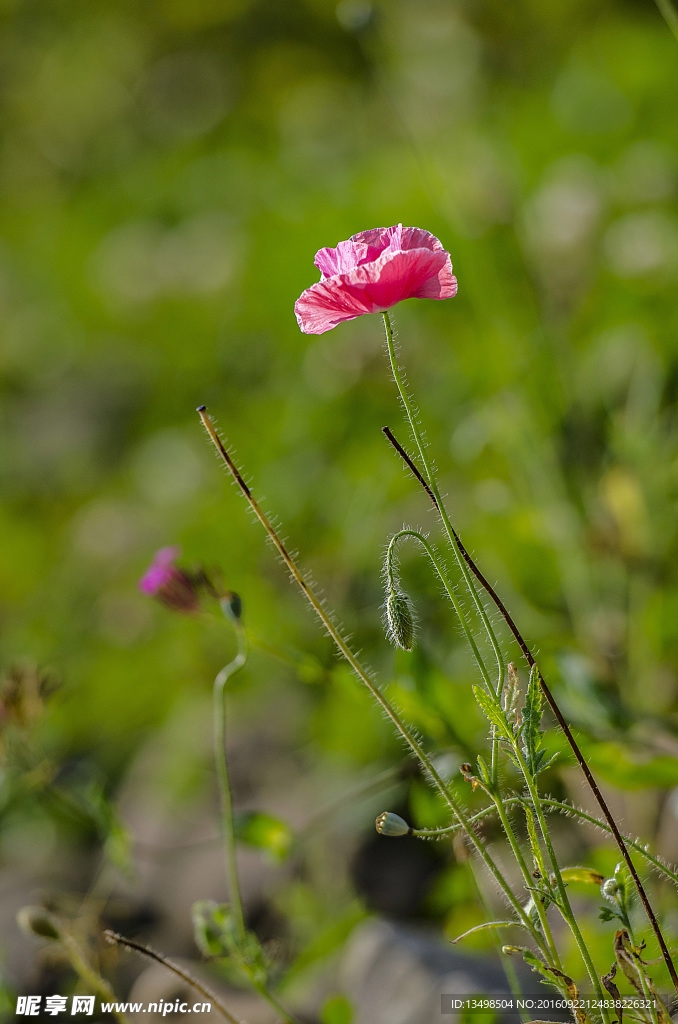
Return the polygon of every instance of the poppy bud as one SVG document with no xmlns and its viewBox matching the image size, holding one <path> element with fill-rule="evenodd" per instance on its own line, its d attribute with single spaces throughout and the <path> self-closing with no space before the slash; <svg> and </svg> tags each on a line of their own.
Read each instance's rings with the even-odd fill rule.
<svg viewBox="0 0 678 1024">
<path fill-rule="evenodd" d="M 220 598 L 220 604 L 223 612 L 226 617 L 236 624 L 240 623 L 242 616 L 242 601 L 239 595 L 233 591 L 229 591 Z"/>
<path fill-rule="evenodd" d="M 139 582 L 139 588 L 142 592 L 154 597 L 174 610 L 190 613 L 198 610 L 200 603 L 200 588 L 205 585 L 204 573 L 193 574 L 175 564 L 181 550 L 177 547 L 166 547 L 158 551 L 151 565 Z"/>
<path fill-rule="evenodd" d="M 380 813 L 376 820 L 376 829 L 379 834 L 391 837 L 406 835 L 410 833 L 411 829 L 407 822 L 401 816 L 389 811 Z"/>
<path fill-rule="evenodd" d="M 391 591 L 387 599 L 386 614 L 389 638 L 400 648 L 407 651 L 411 651 L 414 644 L 414 622 L 409 598 L 402 592 Z"/>
<path fill-rule="evenodd" d="M 21 930 L 28 934 L 33 934 L 51 940 L 59 940 L 61 936 L 57 922 L 51 913 L 38 906 L 27 906 L 20 909 L 17 914 L 17 922 Z"/>
</svg>

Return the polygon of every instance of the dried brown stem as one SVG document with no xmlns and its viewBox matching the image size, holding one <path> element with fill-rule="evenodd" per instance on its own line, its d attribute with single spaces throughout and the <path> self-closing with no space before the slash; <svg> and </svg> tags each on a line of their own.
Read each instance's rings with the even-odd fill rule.
<svg viewBox="0 0 678 1024">
<path fill-rule="evenodd" d="M 175 963 L 148 946 L 125 937 L 111 930 L 107 930 L 103 933 L 108 942 L 122 946 L 160 964 L 183 980 L 212 1004 L 230 1024 L 245 1024 L 231 1014 L 216 996 L 203 984 Z"/>
</svg>

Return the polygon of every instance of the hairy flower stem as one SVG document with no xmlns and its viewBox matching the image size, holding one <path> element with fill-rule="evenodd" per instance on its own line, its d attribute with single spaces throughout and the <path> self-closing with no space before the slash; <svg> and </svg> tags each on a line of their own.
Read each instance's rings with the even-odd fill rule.
<svg viewBox="0 0 678 1024">
<path fill-rule="evenodd" d="M 197 410 L 210 439 L 241 492 L 245 497 L 292 576 L 338 649 L 355 674 L 364 685 L 415 755 L 434 787 L 442 797 L 469 838 L 483 862 L 496 881 L 508 902 L 532 936 L 539 948 L 543 950 L 543 939 L 531 921 L 481 839 L 468 824 L 468 816 L 454 798 L 419 742 L 354 655 L 324 609 L 320 600 L 304 578 L 269 519 L 260 507 L 225 447 L 204 407 L 200 406 Z"/>
<path fill-rule="evenodd" d="M 521 983 L 511 954 L 504 952 L 501 934 L 498 928 L 491 928 L 492 941 L 499 959 L 502 965 L 511 992 L 515 999 L 520 999 L 523 995 Z M 477 876 L 471 866 L 470 875 L 481 906 L 488 922 L 492 920 L 492 914 Z M 531 1014 L 523 1010 L 520 1015 L 522 1024 L 529 1024 Z"/>
<path fill-rule="evenodd" d="M 235 1017 L 230 1012 L 208 988 L 182 968 L 152 948 L 141 943 L 127 938 L 111 930 L 107 930 L 103 933 L 108 942 L 133 951 L 150 960 L 160 964 L 188 984 L 213 1005 L 229 1024 L 244 1024 Z"/>
<path fill-rule="evenodd" d="M 90 989 L 98 994 L 101 1000 L 112 1004 L 117 1007 L 114 993 L 107 981 L 88 963 L 80 947 L 71 935 L 60 931 L 59 940 L 74 970 Z M 129 1018 L 121 1011 L 116 1009 L 111 1011 L 112 1015 L 118 1020 L 119 1024 L 129 1024 Z"/>
<path fill-rule="evenodd" d="M 566 816 L 575 817 L 580 820 L 596 827 L 607 834 L 611 834 L 611 830 L 606 823 L 571 804 L 548 797 L 542 796 L 540 802 L 542 806 L 559 812 Z M 678 887 L 678 872 L 673 870 L 631 837 L 625 836 L 625 843 L 647 860 L 649 864 Z M 428 839 L 436 839 L 446 835 L 456 833 L 459 829 L 459 825 L 455 823 L 449 826 L 436 829 L 411 829 L 409 834 L 419 838 Z M 469 819 L 469 824 L 474 824 L 486 818 L 495 812 L 496 807 L 490 806 L 472 815 Z M 525 805 L 525 797 L 504 797 L 503 802 L 504 807 Z"/>
<path fill-rule="evenodd" d="M 245 664 L 248 652 L 246 634 L 241 622 L 235 623 L 238 645 L 238 650 L 235 658 L 219 672 L 214 682 L 213 697 L 214 754 L 219 786 L 221 815 L 221 826 L 231 905 L 238 940 L 241 945 L 246 937 L 246 932 L 237 863 L 232 794 L 228 770 L 226 747 L 226 709 L 225 705 L 227 683 Z"/>
<path fill-rule="evenodd" d="M 534 880 L 525 861 L 512 825 L 505 808 L 504 801 L 497 793 L 488 793 L 495 805 L 499 818 L 525 882 L 528 891 L 534 884 Z M 537 897 L 534 902 L 547 946 L 551 956 L 552 965 L 559 969 L 563 969 L 549 924 L 546 908 Z"/>
<path fill-rule="evenodd" d="M 250 979 L 252 984 L 260 995 L 280 1018 L 287 1024 L 298 1024 L 295 1018 L 290 1015 L 265 985 L 257 982 L 254 979 Z"/>
<path fill-rule="evenodd" d="M 234 919 L 237 944 L 242 948 L 247 938 L 237 861 L 237 845 L 234 824 L 234 815 L 226 748 L 226 702 L 227 684 L 246 663 L 248 652 L 247 635 L 240 619 L 234 622 L 238 646 L 236 657 L 219 672 L 215 680 L 213 690 L 214 753 L 219 785 L 221 816 L 221 828 L 224 848 L 226 872 L 231 902 L 231 911 Z M 246 971 L 249 981 L 259 994 L 283 1020 L 287 1024 L 297 1024 L 282 1006 L 264 983 L 257 980 L 250 971 Z"/>
<path fill-rule="evenodd" d="M 629 853 L 627 845 L 587 763 L 560 709 L 536 664 L 534 657 L 501 599 L 469 555 L 456 532 L 452 529 L 455 544 L 461 556 L 498 609 L 519 646 L 528 666 L 536 671 L 540 687 L 556 719 L 599 806 L 632 877 L 637 891 L 653 930 L 677 994 L 678 990 L 678 975 L 658 922 L 634 864 Z M 442 511 L 439 499 L 387 426 L 382 431 L 427 493 L 437 509 Z"/>
<path fill-rule="evenodd" d="M 596 996 L 602 1001 L 604 996 L 599 977 L 571 906 L 555 852 L 542 806 L 535 779 L 524 758 L 518 740 L 513 746 L 513 751 L 525 781 L 548 855 L 559 898 L 558 906 L 562 916 L 570 928 L 586 968 Z M 601 1011 L 604 1021 L 609 1021 L 609 1015 L 605 1007 L 601 1005 Z"/>
<path fill-rule="evenodd" d="M 387 348 L 392 374 L 410 425 L 411 430 L 423 464 L 429 486 L 460 570 L 483 624 L 497 661 L 498 678 L 497 685 L 493 692 L 501 692 L 505 671 L 505 661 L 495 633 L 483 604 L 477 592 L 468 568 L 460 554 L 454 539 L 454 530 L 440 495 L 435 474 L 426 453 L 426 449 L 417 422 L 415 410 L 407 392 L 401 371 L 398 365 L 393 336 L 393 331 L 388 311 L 382 313 L 385 328 Z"/>
</svg>

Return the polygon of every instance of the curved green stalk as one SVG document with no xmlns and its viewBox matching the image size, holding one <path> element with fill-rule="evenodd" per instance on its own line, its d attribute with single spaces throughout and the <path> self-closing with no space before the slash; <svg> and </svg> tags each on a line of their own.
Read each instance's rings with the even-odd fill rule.
<svg viewBox="0 0 678 1024">
<path fill-rule="evenodd" d="M 394 588 L 395 571 L 393 564 L 393 557 L 396 544 L 400 539 L 410 537 L 418 540 L 428 555 L 449 597 L 461 624 L 464 635 L 472 650 L 475 659 L 482 676 L 489 690 L 494 692 L 488 672 L 451 581 L 448 576 L 446 568 L 427 541 L 420 532 L 407 528 L 400 531 L 392 537 L 388 547 L 387 556 L 387 582 L 393 594 Z M 491 766 L 491 773 L 493 784 L 497 784 L 498 738 L 493 726 L 492 731 Z"/>
<path fill-rule="evenodd" d="M 108 982 L 88 963 L 79 945 L 70 934 L 60 931 L 58 940 L 62 946 L 73 968 L 82 980 L 90 989 L 97 993 L 102 1001 L 110 1003 L 117 1007 L 116 997 Z M 121 1010 L 115 1009 L 110 1012 L 118 1020 L 119 1024 L 129 1024 L 129 1019 Z"/>
<path fill-rule="evenodd" d="M 246 633 L 240 622 L 235 623 L 238 644 L 238 650 L 235 658 L 219 672 L 214 682 L 213 693 L 214 714 L 213 718 L 214 734 L 214 753 L 219 785 L 221 816 L 221 826 L 232 911 L 239 941 L 243 942 L 246 937 L 246 932 L 237 864 L 232 795 L 228 771 L 226 748 L 226 710 L 225 706 L 226 684 L 245 664 L 248 652 Z"/>
<path fill-rule="evenodd" d="M 388 312 L 384 311 L 382 315 L 385 327 L 387 347 L 393 377 L 409 422 L 411 430 L 421 458 L 429 485 L 434 496 L 438 510 L 458 565 L 486 631 L 497 661 L 498 678 L 497 687 L 493 692 L 500 692 L 503 684 L 505 669 L 505 661 L 495 633 L 481 599 L 478 594 L 467 566 L 458 549 L 450 519 L 441 498 L 433 468 L 428 459 L 416 419 L 415 412 L 406 390 L 395 352 L 392 326 Z"/>
<path fill-rule="evenodd" d="M 467 622 L 462 608 L 444 566 L 429 543 L 420 532 L 408 528 L 400 531 L 392 537 L 387 550 L 387 582 L 392 592 L 394 590 L 395 572 L 393 561 L 396 544 L 403 538 L 412 538 L 418 541 L 430 559 L 449 597 L 461 624 L 465 637 L 471 648 L 480 671 L 487 685 L 491 688 L 490 678 L 484 663 Z"/>
</svg>

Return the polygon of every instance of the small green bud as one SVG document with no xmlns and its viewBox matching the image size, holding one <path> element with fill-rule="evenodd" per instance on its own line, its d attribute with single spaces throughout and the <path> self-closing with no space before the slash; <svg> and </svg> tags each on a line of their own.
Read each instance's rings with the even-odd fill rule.
<svg viewBox="0 0 678 1024">
<path fill-rule="evenodd" d="M 61 934 L 57 922 L 51 913 L 38 906 L 27 906 L 20 909 L 17 914 L 17 922 L 21 930 L 28 934 L 33 934 L 51 940 L 60 940 Z"/>
<path fill-rule="evenodd" d="M 601 887 L 601 891 L 603 895 L 609 898 L 614 898 L 620 892 L 620 887 L 617 881 L 613 878 L 608 878 L 603 883 Z"/>
<path fill-rule="evenodd" d="M 225 616 L 236 624 L 240 623 L 242 616 L 242 601 L 239 595 L 231 591 L 227 591 L 220 599 L 221 608 Z"/>
<path fill-rule="evenodd" d="M 387 811 L 380 814 L 376 820 L 376 829 L 379 834 L 391 837 L 402 836 L 410 833 L 411 829 L 407 822 L 400 816 L 392 812 Z"/>
<path fill-rule="evenodd" d="M 389 638 L 400 648 L 407 651 L 411 651 L 414 645 L 414 622 L 409 598 L 402 592 L 391 591 L 387 600 L 386 613 Z"/>
</svg>

